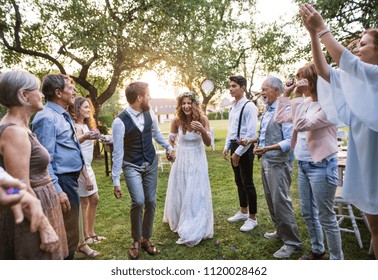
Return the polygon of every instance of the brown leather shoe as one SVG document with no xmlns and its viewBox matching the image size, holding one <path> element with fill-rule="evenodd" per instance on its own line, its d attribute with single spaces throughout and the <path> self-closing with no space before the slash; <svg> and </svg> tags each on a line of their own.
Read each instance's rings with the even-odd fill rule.
<svg viewBox="0 0 378 280">
<path fill-rule="evenodd" d="M 135 260 L 139 259 L 140 254 L 141 242 L 139 241 L 133 241 L 131 244 L 129 251 L 129 256 L 131 260 Z"/>
<path fill-rule="evenodd" d="M 152 244 L 152 243 L 149 239 L 145 239 L 143 238 L 141 242 L 141 245 L 144 250 L 149 254 L 152 255 L 156 255 L 161 252 Z"/>
</svg>

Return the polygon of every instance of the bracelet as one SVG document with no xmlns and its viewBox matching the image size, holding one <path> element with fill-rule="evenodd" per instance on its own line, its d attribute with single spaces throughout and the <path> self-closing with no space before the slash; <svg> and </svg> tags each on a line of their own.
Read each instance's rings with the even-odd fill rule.
<svg viewBox="0 0 378 280">
<path fill-rule="evenodd" d="M 317 34 L 317 35 L 319 39 L 325 34 L 331 32 L 329 28 L 327 28 L 323 30 Z"/>
</svg>

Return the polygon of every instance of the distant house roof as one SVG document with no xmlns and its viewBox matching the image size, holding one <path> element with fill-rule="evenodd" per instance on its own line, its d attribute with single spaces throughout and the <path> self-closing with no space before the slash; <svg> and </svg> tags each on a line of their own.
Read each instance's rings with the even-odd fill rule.
<svg viewBox="0 0 378 280">
<path fill-rule="evenodd" d="M 174 114 L 176 110 L 176 99 L 168 98 L 152 98 L 150 102 L 151 108 L 154 112 L 154 113 L 158 115 L 161 114 Z"/>
</svg>

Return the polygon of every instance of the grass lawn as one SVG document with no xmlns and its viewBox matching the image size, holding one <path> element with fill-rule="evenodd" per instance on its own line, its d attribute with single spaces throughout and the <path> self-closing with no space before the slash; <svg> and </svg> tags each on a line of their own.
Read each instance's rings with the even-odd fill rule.
<svg viewBox="0 0 378 280">
<path fill-rule="evenodd" d="M 206 147 L 209 166 L 209 174 L 212 192 L 214 215 L 214 238 L 202 241 L 199 245 L 193 248 L 189 248 L 184 245 L 178 245 L 174 242 L 178 239 L 178 235 L 170 231 L 168 224 L 162 223 L 166 190 L 170 167 L 166 164 L 163 171 L 159 170 L 159 175 L 157 191 L 157 203 L 153 235 L 152 239 L 162 252 L 153 258 L 143 251 L 140 259 L 153 260 L 209 260 L 225 258 L 229 260 L 269 260 L 274 259 L 272 254 L 282 246 L 281 241 L 264 239 L 263 234 L 268 231 L 272 231 L 273 227 L 266 204 L 261 181 L 260 170 L 260 162 L 256 159 L 254 165 L 254 180 L 258 197 L 258 211 L 257 216 L 259 225 L 251 232 L 243 233 L 239 229 L 243 223 L 228 223 L 227 218 L 233 215 L 239 208 L 236 188 L 230 163 L 222 159 L 222 152 L 227 130 L 227 120 L 209 121 L 215 129 L 215 152 Z M 130 199 L 127 189 L 122 181 L 123 198 L 119 200 L 114 199 L 111 177 L 105 176 L 104 159 L 98 159 L 93 161 L 93 167 L 95 171 L 99 188 L 100 202 L 98 208 L 95 226 L 97 234 L 106 236 L 108 240 L 91 246 L 102 254 L 96 259 L 117 260 L 128 259 L 128 250 L 131 240 L 129 211 L 130 207 Z M 373 259 L 368 254 L 370 235 L 366 227 L 362 221 L 358 221 L 364 247 L 363 250 L 359 248 L 354 233 L 342 232 L 343 247 L 345 258 L 354 260 Z M 301 215 L 297 181 L 297 167 L 295 167 L 291 189 L 291 196 L 301 238 L 303 242 L 303 252 L 310 251 L 310 243 L 305 224 Z M 169 124 L 163 124 L 160 131 L 169 131 Z M 301 254 L 294 254 L 290 259 L 296 260 Z M 221 242 L 216 246 L 216 241 Z M 349 224 L 346 220 L 343 224 Z M 358 209 L 354 212 L 359 214 Z"/>
</svg>

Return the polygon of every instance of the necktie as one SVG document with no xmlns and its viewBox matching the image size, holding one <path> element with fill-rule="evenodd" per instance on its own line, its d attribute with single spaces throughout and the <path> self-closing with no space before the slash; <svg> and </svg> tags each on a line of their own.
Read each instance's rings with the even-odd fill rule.
<svg viewBox="0 0 378 280">
<path fill-rule="evenodd" d="M 258 131 L 258 136 L 257 140 L 258 138 L 258 142 L 259 144 L 259 140 L 261 132 L 262 125 L 265 114 L 270 111 L 271 107 L 267 104 L 265 108 L 265 110 L 261 118 L 259 132 Z"/>
<path fill-rule="evenodd" d="M 85 163 L 84 160 L 81 149 L 81 146 L 78 138 L 76 134 L 76 131 L 74 125 L 70 116 L 67 112 L 64 112 L 63 115 L 67 122 L 69 122 L 70 125 L 73 133 L 73 139 L 77 146 L 80 152 L 80 154 L 83 164 Z"/>
</svg>

